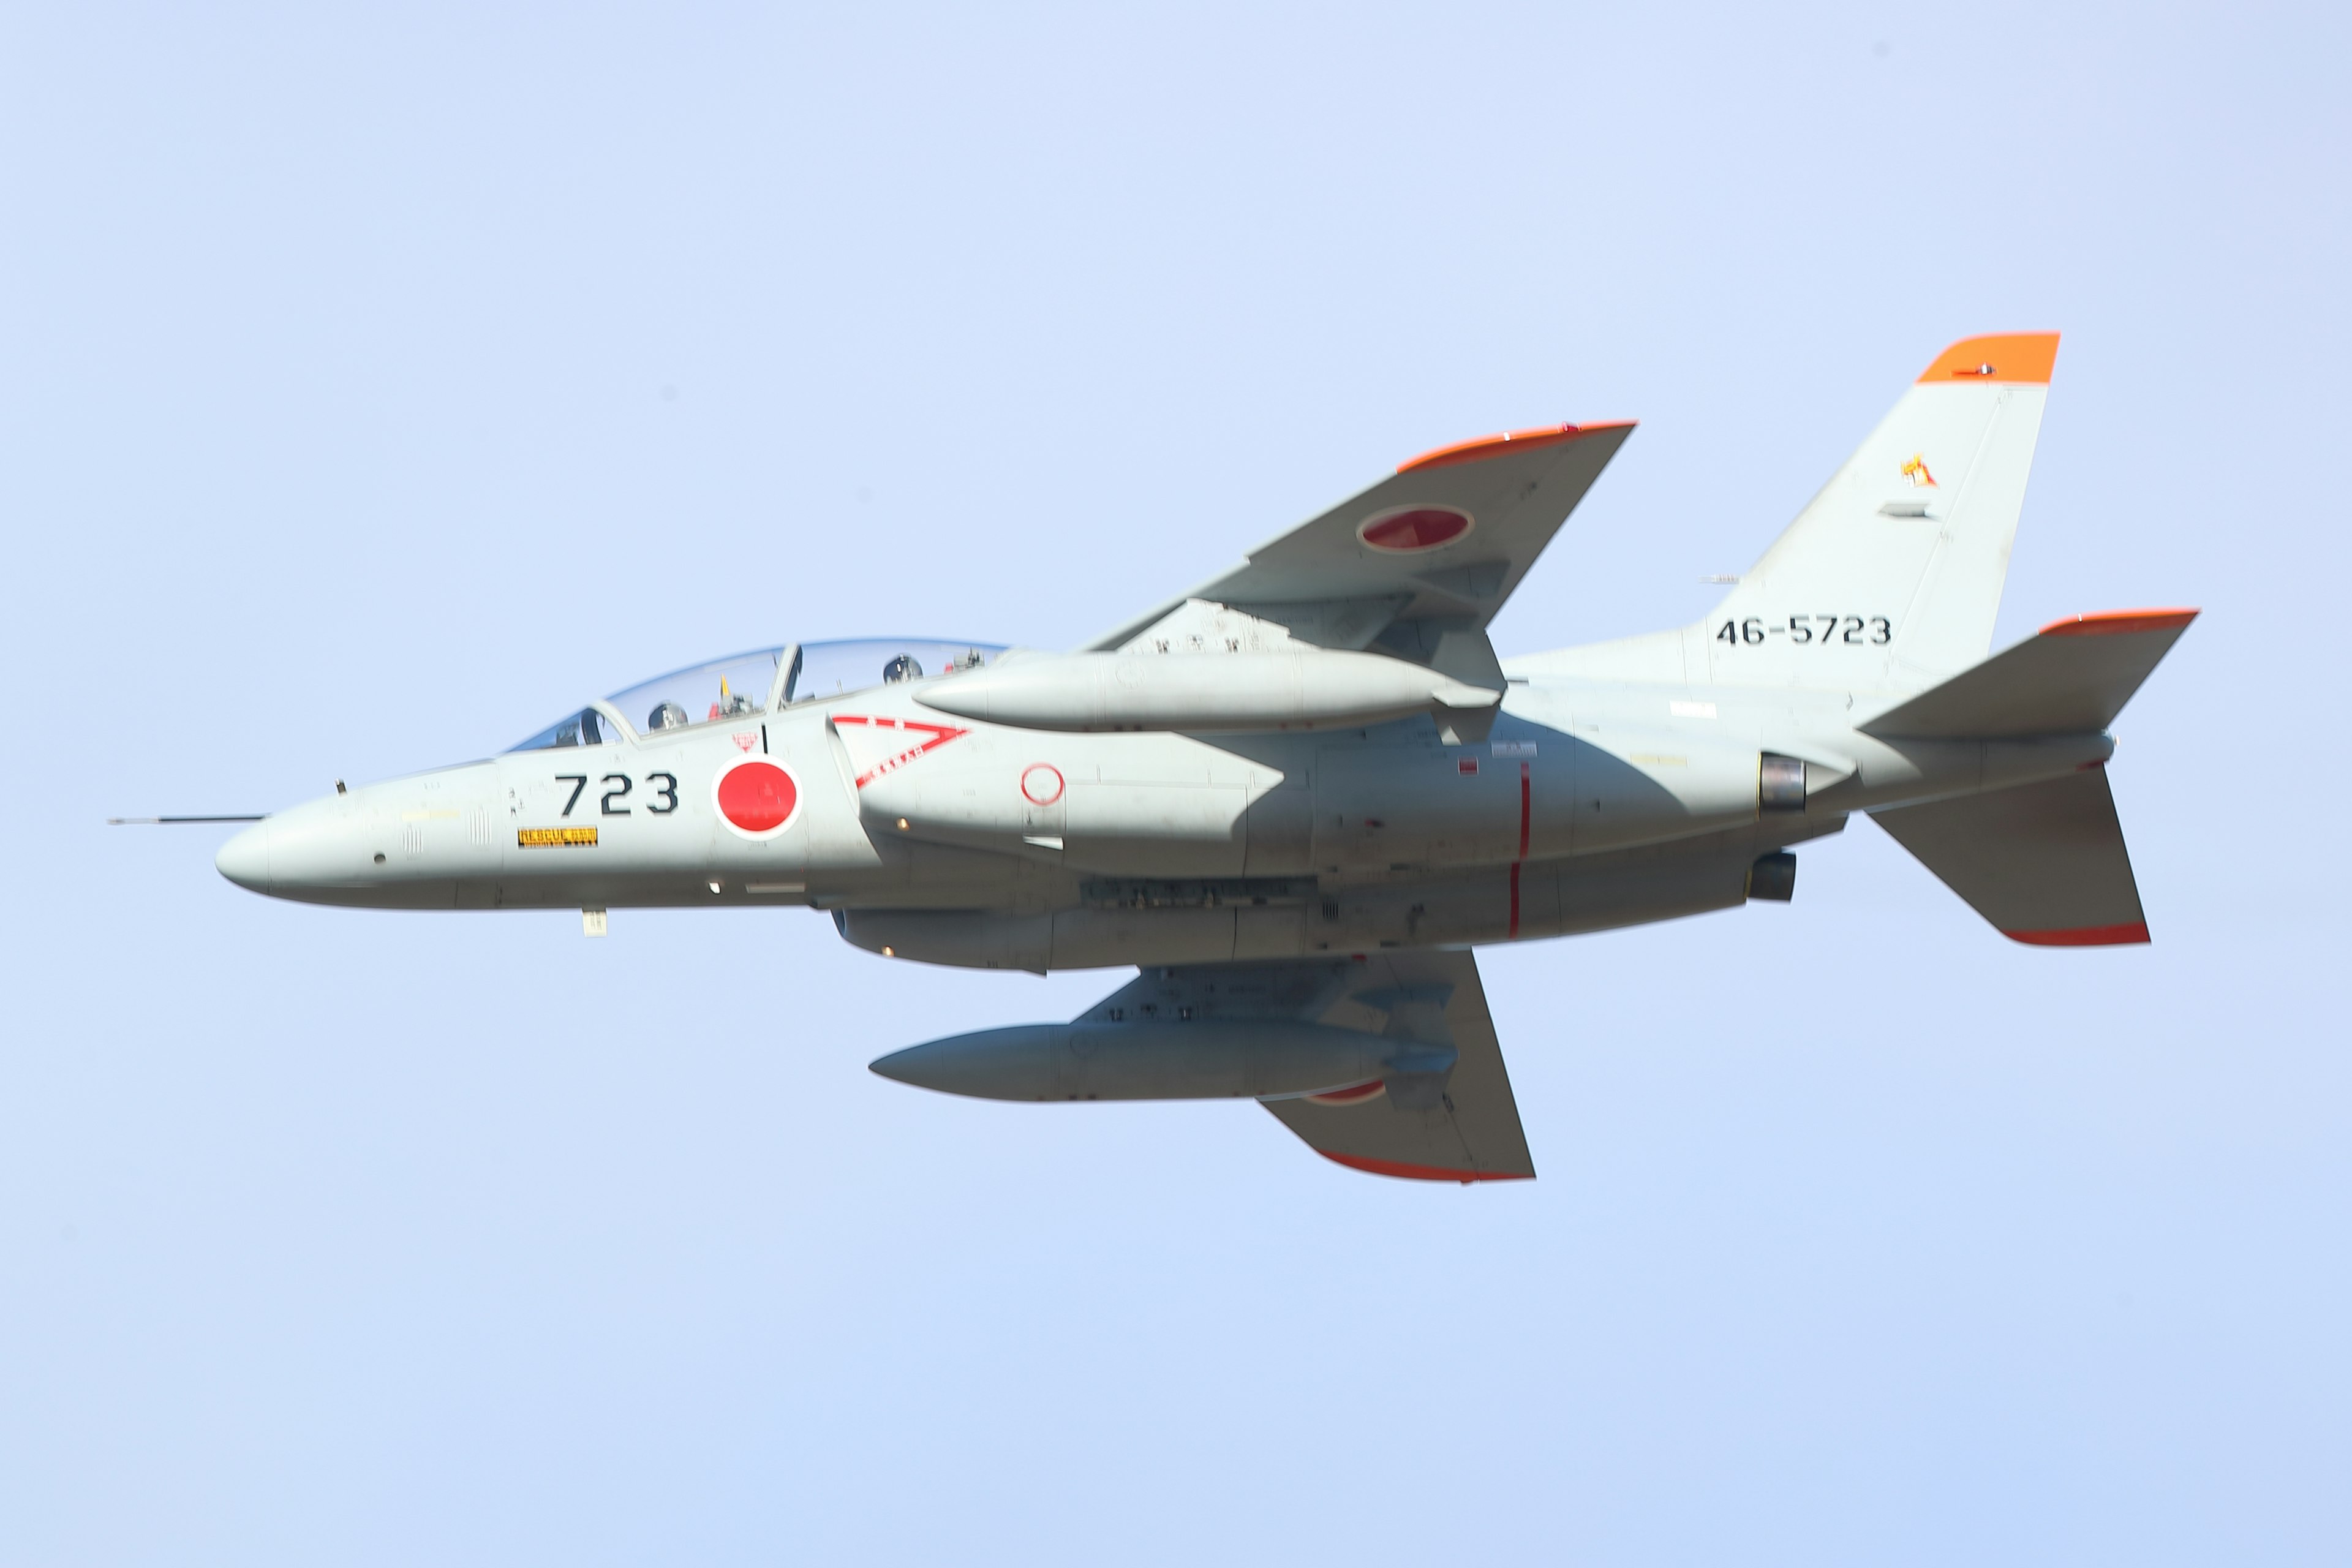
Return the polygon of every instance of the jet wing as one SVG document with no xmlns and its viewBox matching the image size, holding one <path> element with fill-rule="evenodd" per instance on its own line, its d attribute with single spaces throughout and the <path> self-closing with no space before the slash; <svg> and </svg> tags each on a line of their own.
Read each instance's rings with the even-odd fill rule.
<svg viewBox="0 0 2352 1568">
<path fill-rule="evenodd" d="M 1244 628 L 1221 611 L 1278 627 L 1295 640 L 1323 647 L 1382 650 L 1430 664 L 1444 634 L 1481 633 L 1633 430 L 1630 422 L 1541 427 L 1470 441 L 1423 455 L 1347 501 L 1252 552 L 1244 563 L 1089 644 L 1087 651 L 1225 651 L 1259 628 Z"/>
<path fill-rule="evenodd" d="M 1393 1177 L 1462 1182 L 1534 1177 L 1535 1173 L 1474 957 L 1468 951 L 1391 950 L 1350 959 L 1154 967 L 1087 1013 L 1078 1023 L 1130 1021 L 1145 1018 L 1236 1021 L 1255 1018 L 1314 1023 L 1410 1039 L 1429 1048 L 1436 1071 L 1400 1075 L 1330 1093 L 1262 1100 L 1269 1111 L 1318 1152 L 1354 1169 Z"/>
</svg>

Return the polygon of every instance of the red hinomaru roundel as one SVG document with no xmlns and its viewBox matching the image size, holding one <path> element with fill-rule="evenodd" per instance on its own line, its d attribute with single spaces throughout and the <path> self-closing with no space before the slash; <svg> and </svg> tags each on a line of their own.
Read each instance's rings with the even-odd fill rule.
<svg viewBox="0 0 2352 1568">
<path fill-rule="evenodd" d="M 790 770 L 768 757 L 743 757 L 722 767 L 714 779 L 714 803 L 720 820 L 738 835 L 754 840 L 772 838 L 786 831 L 796 818 L 802 797 L 795 779 Z"/>
<path fill-rule="evenodd" d="M 1472 515 L 1456 508 L 1439 506 L 1415 506 L 1374 514 L 1358 528 L 1359 539 L 1369 547 L 1386 552 L 1418 552 L 1454 542 L 1470 531 L 1474 524 Z"/>
</svg>

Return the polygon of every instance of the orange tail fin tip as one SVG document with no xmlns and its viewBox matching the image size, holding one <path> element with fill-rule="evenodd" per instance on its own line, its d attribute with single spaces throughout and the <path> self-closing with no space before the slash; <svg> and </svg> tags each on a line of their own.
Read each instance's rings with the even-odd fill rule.
<svg viewBox="0 0 2352 1568">
<path fill-rule="evenodd" d="M 1917 379 L 1921 383 L 1979 380 L 2000 383 L 2047 384 L 2051 380 L 2060 336 L 2056 332 L 1988 335 L 1963 340 L 1948 347 Z"/>
</svg>

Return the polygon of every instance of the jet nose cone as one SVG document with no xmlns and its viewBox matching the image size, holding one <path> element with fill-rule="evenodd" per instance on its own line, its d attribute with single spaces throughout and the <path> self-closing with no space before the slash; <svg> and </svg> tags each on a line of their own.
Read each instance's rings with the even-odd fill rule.
<svg viewBox="0 0 2352 1568">
<path fill-rule="evenodd" d="M 227 879 L 247 889 L 265 893 L 271 890 L 269 855 L 270 824 L 266 821 L 241 831 L 222 846 L 215 858 L 216 869 Z"/>
</svg>

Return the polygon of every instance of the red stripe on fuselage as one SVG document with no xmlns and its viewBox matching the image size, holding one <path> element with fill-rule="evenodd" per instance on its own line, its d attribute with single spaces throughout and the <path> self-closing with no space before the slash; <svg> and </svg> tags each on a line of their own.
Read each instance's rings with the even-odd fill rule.
<svg viewBox="0 0 2352 1568">
<path fill-rule="evenodd" d="M 1522 861 L 1528 857 L 1530 839 L 1531 816 L 1531 775 L 1529 763 L 1522 762 L 1519 768 L 1520 805 L 1517 858 Z"/>
<path fill-rule="evenodd" d="M 1509 868 L 1509 904 L 1507 937 L 1515 939 L 1519 931 L 1521 902 L 1521 866 L 1528 854 L 1531 828 L 1531 772 L 1529 763 L 1522 762 L 1519 768 L 1520 805 L 1517 858 Z"/>
</svg>

